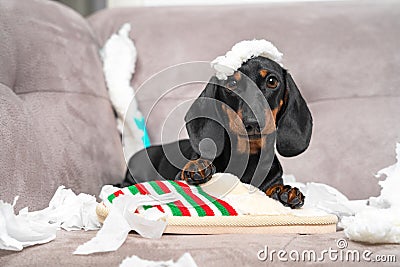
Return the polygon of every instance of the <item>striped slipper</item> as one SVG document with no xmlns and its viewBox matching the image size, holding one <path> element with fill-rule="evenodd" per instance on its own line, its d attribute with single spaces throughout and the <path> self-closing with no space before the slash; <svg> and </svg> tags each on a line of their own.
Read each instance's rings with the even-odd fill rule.
<svg viewBox="0 0 400 267">
<path fill-rule="evenodd" d="M 168 181 L 153 181 L 134 185 L 117 190 L 109 196 L 97 206 L 96 211 L 99 221 L 103 223 L 107 215 L 114 200 L 122 195 L 145 195 L 158 196 L 169 193 L 173 193 L 176 198 L 175 202 L 165 203 L 161 203 L 153 206 L 147 205 L 141 206 L 132 212 L 140 214 L 149 209 L 157 209 L 167 215 L 167 225 L 165 233 L 193 234 L 215 234 L 238 233 L 295 233 L 308 234 L 336 232 L 337 216 L 327 214 L 309 216 L 306 209 L 301 209 L 289 214 L 260 214 L 254 215 L 242 213 L 244 208 L 238 209 L 234 204 L 205 192 L 201 186 L 195 186 L 189 185 L 182 181 Z"/>
</svg>

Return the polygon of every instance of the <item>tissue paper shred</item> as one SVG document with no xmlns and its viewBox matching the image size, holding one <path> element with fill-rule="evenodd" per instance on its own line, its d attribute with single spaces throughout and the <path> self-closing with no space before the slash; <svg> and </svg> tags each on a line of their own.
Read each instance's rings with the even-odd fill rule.
<svg viewBox="0 0 400 267">
<path fill-rule="evenodd" d="M 133 266 L 138 267 L 150 267 L 148 266 L 155 267 L 197 267 L 197 265 L 192 257 L 189 253 L 184 253 L 175 263 L 171 260 L 167 261 L 151 261 L 138 258 L 140 257 L 135 256 L 129 257 L 125 259 L 121 262 L 120 267 L 129 267 Z"/>
<path fill-rule="evenodd" d="M 394 165 L 388 167 L 378 172 L 377 176 L 380 177 L 386 174 L 386 179 L 379 182 L 382 188 L 380 196 L 376 198 L 369 198 L 369 206 L 365 206 L 361 211 L 355 214 L 355 216 L 344 217 L 340 224 L 344 229 L 346 236 L 352 240 L 371 243 L 400 243 L 400 196 L 398 193 L 398 188 L 400 188 L 400 144 L 398 143 L 396 147 L 397 161 Z"/>
<path fill-rule="evenodd" d="M 130 231 L 135 231 L 145 238 L 161 238 L 167 224 L 165 220 L 165 214 L 160 212 L 155 208 L 146 210 L 149 212 L 140 216 L 130 211 L 136 210 L 138 206 L 149 205 L 154 205 L 160 202 L 164 202 L 174 201 L 177 199 L 171 194 L 166 194 L 156 198 L 147 195 L 131 196 L 127 195 L 119 197 L 115 200 L 110 212 L 104 222 L 103 226 L 94 238 L 79 246 L 73 253 L 77 255 L 86 255 L 94 253 L 116 251 L 125 241 Z"/>
<path fill-rule="evenodd" d="M 21 251 L 24 247 L 50 242 L 55 239 L 57 229 L 62 228 L 66 230 L 96 230 L 100 228 L 100 224 L 95 211 L 97 203 L 95 197 L 85 194 L 76 195 L 71 189 L 67 189 L 63 186 L 60 186 L 55 193 L 49 204 L 49 207 L 39 211 L 29 212 L 27 207 L 21 210 L 15 216 L 14 208 L 17 197 L 13 205 L 4 202 L 0 199 L 0 249 Z"/>
<path fill-rule="evenodd" d="M 39 211 L 29 212 L 26 208 L 19 212 L 33 220 L 40 221 L 44 223 L 50 222 L 68 231 L 75 230 L 97 230 L 101 226 L 97 218 L 95 210 L 98 203 L 97 202 L 95 197 L 90 195 L 81 193 L 82 194 L 77 195 L 70 189 L 66 189 L 65 186 L 60 186 L 55 193 L 50 202 L 48 207 Z"/>
<path fill-rule="evenodd" d="M 0 249 L 19 251 L 28 246 L 50 242 L 56 238 L 56 227 L 49 224 L 44 224 L 39 221 L 29 219 L 25 216 L 15 215 L 14 208 L 16 201 L 18 198 L 17 196 L 13 205 L 4 202 L 0 199 Z"/>
</svg>

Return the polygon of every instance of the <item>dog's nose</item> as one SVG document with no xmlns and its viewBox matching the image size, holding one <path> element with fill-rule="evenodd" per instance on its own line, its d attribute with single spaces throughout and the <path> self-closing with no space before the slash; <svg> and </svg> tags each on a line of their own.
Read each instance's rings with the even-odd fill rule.
<svg viewBox="0 0 400 267">
<path fill-rule="evenodd" d="M 261 133 L 261 129 L 263 129 L 264 125 L 264 119 L 262 115 L 263 111 L 258 105 L 254 105 L 250 106 L 244 103 L 241 107 L 242 113 L 241 111 L 243 125 L 246 129 L 247 135 L 257 135 Z M 255 115 L 258 114 L 258 116 Z"/>
<path fill-rule="evenodd" d="M 257 121 L 251 121 L 253 122 L 249 122 L 245 123 L 245 128 L 247 132 L 247 134 L 252 135 L 258 134 L 260 133 L 260 129 L 259 125 Z"/>
</svg>

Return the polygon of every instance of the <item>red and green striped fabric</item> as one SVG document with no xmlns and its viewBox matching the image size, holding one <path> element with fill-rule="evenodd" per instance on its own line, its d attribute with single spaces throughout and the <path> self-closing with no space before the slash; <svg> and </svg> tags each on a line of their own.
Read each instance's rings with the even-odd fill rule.
<svg viewBox="0 0 400 267">
<path fill-rule="evenodd" d="M 174 193 L 178 200 L 170 203 L 160 203 L 159 205 L 151 206 L 143 206 L 138 208 L 135 212 L 139 213 L 150 208 L 156 208 L 162 212 L 172 216 L 196 216 L 200 217 L 207 216 L 237 216 L 238 214 L 236 210 L 231 205 L 224 201 L 210 195 L 203 191 L 200 186 L 193 186 L 181 181 L 152 181 L 150 182 L 142 183 L 123 188 L 108 196 L 108 200 L 111 204 L 115 198 L 119 196 L 128 194 L 135 195 L 139 194 L 144 195 L 162 195 L 168 193 Z"/>
</svg>

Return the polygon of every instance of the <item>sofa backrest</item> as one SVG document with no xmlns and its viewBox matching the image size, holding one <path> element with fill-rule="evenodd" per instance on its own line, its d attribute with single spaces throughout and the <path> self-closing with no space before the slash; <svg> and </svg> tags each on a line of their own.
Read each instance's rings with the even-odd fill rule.
<svg viewBox="0 0 400 267">
<path fill-rule="evenodd" d="M 28 206 L 32 210 L 46 207 L 58 186 L 64 185 L 78 193 L 98 194 L 103 184 L 119 182 L 123 178 L 125 168 L 120 139 L 116 126 L 115 119 L 105 86 L 96 38 L 86 20 L 72 10 L 52 1 L 35 0 L 28 1 L 0 0 L 0 163 L 0 199 L 11 202 L 16 195 L 20 196 L 17 208 Z"/>
<path fill-rule="evenodd" d="M 272 41 L 284 54 L 284 64 L 292 75 L 307 101 L 314 117 L 314 130 L 310 148 L 303 154 L 294 158 L 282 159 L 285 172 L 294 174 L 300 181 L 314 181 L 327 183 L 336 187 L 352 199 L 366 198 L 379 193 L 379 187 L 373 174 L 380 169 L 395 162 L 395 142 L 399 141 L 400 127 L 399 119 L 400 109 L 400 77 L 397 73 L 400 66 L 399 50 L 400 44 L 400 3 L 395 1 L 340 1 L 312 3 L 274 3 L 262 5 L 241 5 L 229 6 L 121 8 L 105 10 L 90 17 L 89 21 L 97 35 L 100 45 L 126 21 L 132 24 L 131 36 L 135 41 L 138 52 L 138 63 L 132 84 L 136 89 L 153 75 L 173 65 L 194 61 L 210 61 L 229 50 L 234 43 L 245 39 L 262 38 Z M 191 100 L 200 94 L 202 86 L 184 92 L 177 91 L 160 98 L 162 88 L 153 88 L 138 96 L 139 105 L 145 116 L 152 112 L 147 124 L 152 143 L 161 143 L 161 131 L 170 111 L 184 101 Z M 182 128 L 184 112 L 175 118 L 177 128 Z"/>
</svg>

